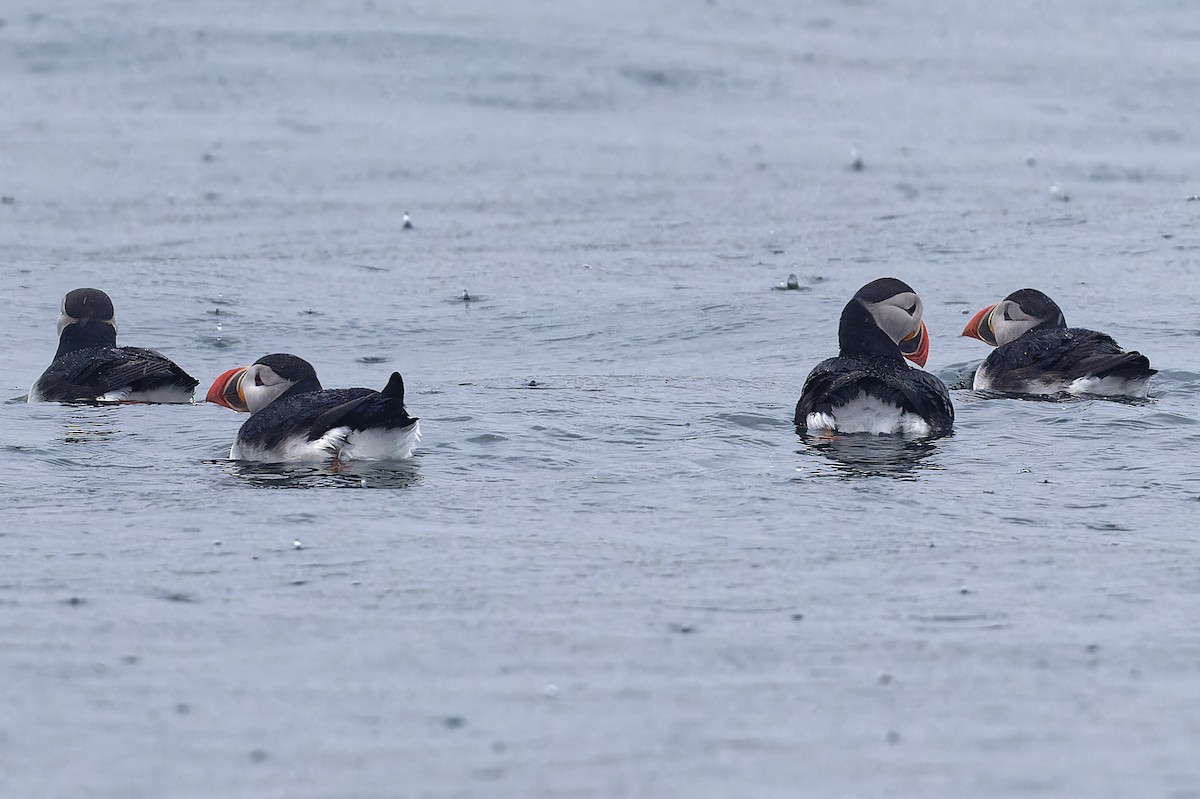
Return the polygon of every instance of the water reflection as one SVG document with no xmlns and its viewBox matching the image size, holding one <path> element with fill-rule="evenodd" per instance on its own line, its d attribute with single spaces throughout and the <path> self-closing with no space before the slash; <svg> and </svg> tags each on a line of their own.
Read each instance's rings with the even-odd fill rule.
<svg viewBox="0 0 1200 799">
<path fill-rule="evenodd" d="M 422 480 L 419 470 L 414 463 L 371 464 L 355 464 L 334 468 L 327 465 L 307 464 L 268 464 L 221 460 L 223 461 L 207 461 L 229 475 L 253 487 L 276 489 L 337 488 L 368 489 L 404 489 L 415 485 Z"/>
<path fill-rule="evenodd" d="M 66 428 L 63 439 L 66 444 L 81 444 L 104 443 L 116 436 L 121 431 L 116 424 L 117 414 L 114 408 L 101 406 L 73 407 L 66 419 Z"/>
<path fill-rule="evenodd" d="M 801 435 L 805 447 L 798 454 L 816 454 L 828 459 L 832 464 L 836 475 L 847 478 L 882 477 L 910 480 L 916 480 L 921 470 L 936 467 L 928 460 L 937 450 L 937 443 L 928 439 L 909 439 L 896 435 L 880 435 L 857 433 L 825 438 Z"/>
</svg>

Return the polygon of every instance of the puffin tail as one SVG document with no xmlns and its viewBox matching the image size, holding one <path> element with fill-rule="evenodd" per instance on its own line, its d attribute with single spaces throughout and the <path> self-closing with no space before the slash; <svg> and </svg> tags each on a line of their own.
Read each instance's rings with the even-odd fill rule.
<svg viewBox="0 0 1200 799">
<path fill-rule="evenodd" d="M 402 401 L 403 403 L 405 390 L 403 380 L 400 372 L 393 372 L 387 384 L 380 393 L 384 396 Z"/>
</svg>

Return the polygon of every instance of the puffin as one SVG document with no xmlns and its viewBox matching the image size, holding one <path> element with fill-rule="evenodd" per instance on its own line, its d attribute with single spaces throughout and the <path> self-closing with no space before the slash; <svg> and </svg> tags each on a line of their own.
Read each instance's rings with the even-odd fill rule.
<svg viewBox="0 0 1200 799">
<path fill-rule="evenodd" d="M 239 412 L 251 413 L 239 430 L 230 452 L 230 459 L 270 463 L 293 462 L 328 462 L 336 467 L 350 461 L 402 460 L 410 457 L 420 437 L 418 419 L 407 414 L 404 402 L 404 384 L 401 374 L 394 371 L 382 391 L 366 388 L 323 389 L 312 364 L 293 354 L 277 353 L 259 358 L 254 364 L 227 370 L 214 381 L 205 400 Z"/>
<path fill-rule="evenodd" d="M 973 389 L 1030 395 L 1081 394 L 1112 397 L 1145 398 L 1149 381 L 1158 370 L 1152 368 L 1147 357 L 1136 351 L 1124 351 L 1110 335 L 1088 329 L 1068 327 L 1063 312 L 1053 300 L 1041 291 L 1025 288 L 1010 294 L 1003 300 L 976 312 L 961 335 L 978 339 L 996 348 L 975 372 Z"/>
<path fill-rule="evenodd" d="M 161 353 L 143 348 L 117 346 L 117 327 L 113 302 L 105 292 L 94 288 L 78 288 L 67 293 L 62 301 L 57 325 L 59 345 L 53 361 L 28 392 L 28 402 L 107 402 L 190 403 L 199 381 Z"/>
<path fill-rule="evenodd" d="M 802 433 L 854 433 L 899 434 L 920 438 L 942 436 L 953 430 L 954 410 L 946 385 L 933 374 L 907 366 L 906 358 L 923 367 L 929 354 L 928 331 L 922 319 L 923 301 L 907 283 L 887 276 L 873 281 L 860 288 L 842 310 L 839 326 L 839 355 L 820 362 L 807 377 L 796 408 L 794 422 Z"/>
</svg>

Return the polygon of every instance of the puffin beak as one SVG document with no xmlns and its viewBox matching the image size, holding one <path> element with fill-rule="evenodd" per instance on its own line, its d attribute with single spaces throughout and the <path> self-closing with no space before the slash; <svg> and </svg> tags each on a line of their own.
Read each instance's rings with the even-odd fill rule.
<svg viewBox="0 0 1200 799">
<path fill-rule="evenodd" d="M 900 341 L 900 350 L 904 356 L 918 365 L 924 368 L 929 352 L 929 338 L 926 324 L 922 321 L 918 330 Z"/>
<path fill-rule="evenodd" d="M 238 412 L 249 412 L 241 387 L 241 380 L 249 367 L 236 367 L 221 374 L 213 383 L 206 396 L 206 401 L 220 405 Z"/>
<path fill-rule="evenodd" d="M 991 314 L 999 303 L 984 308 L 974 315 L 963 330 L 962 335 L 975 338 L 993 346 L 997 346 L 997 344 L 991 322 Z"/>
</svg>

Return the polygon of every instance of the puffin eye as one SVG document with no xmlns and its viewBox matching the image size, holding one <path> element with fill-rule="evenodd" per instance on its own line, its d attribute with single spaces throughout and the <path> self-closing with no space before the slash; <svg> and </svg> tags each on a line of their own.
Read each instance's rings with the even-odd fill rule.
<svg viewBox="0 0 1200 799">
<path fill-rule="evenodd" d="M 260 375 L 256 374 L 255 377 L 255 385 L 258 386 L 263 386 L 264 384 L 262 380 Z"/>
<path fill-rule="evenodd" d="M 1009 313 L 1009 311 L 1006 307 L 1003 314 L 1003 319 L 1006 321 L 1013 321 L 1012 318 Z"/>
<path fill-rule="evenodd" d="M 910 307 L 903 309 L 911 316 L 915 315 L 915 312 L 917 308 L 917 304 L 915 301 Z"/>
</svg>

